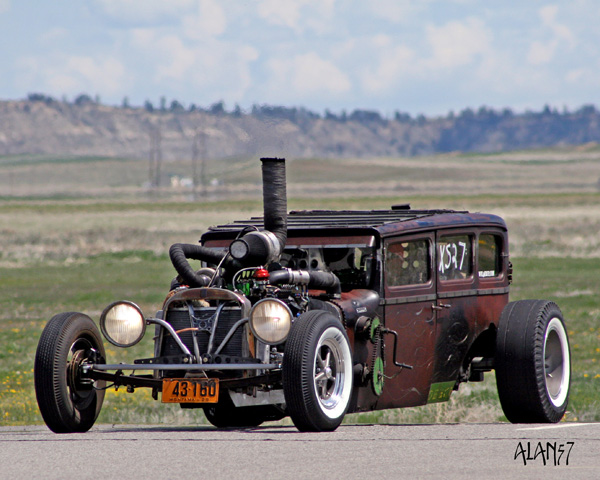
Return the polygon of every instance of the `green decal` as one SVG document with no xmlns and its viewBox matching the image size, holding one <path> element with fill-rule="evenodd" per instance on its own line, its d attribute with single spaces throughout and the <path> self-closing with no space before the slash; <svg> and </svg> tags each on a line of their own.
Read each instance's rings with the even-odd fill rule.
<svg viewBox="0 0 600 480">
<path fill-rule="evenodd" d="M 454 381 L 449 381 L 447 382 L 435 383 L 431 385 L 427 403 L 431 403 L 442 402 L 448 401 L 450 397 L 454 387 L 455 383 Z"/>
</svg>

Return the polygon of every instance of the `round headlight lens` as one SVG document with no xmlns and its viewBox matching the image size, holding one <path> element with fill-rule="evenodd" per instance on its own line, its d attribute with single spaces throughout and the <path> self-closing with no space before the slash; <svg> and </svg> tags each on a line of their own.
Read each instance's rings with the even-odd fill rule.
<svg viewBox="0 0 600 480">
<path fill-rule="evenodd" d="M 118 347 L 129 347 L 134 345 L 140 341 L 144 335 L 146 324 L 144 317 L 141 310 L 138 306 L 131 302 L 120 301 L 109 305 L 103 312 L 100 318 L 100 326 L 103 334 L 109 342 Z"/>
<path fill-rule="evenodd" d="M 289 308 L 282 302 L 276 299 L 263 299 L 255 304 L 250 313 L 250 326 L 253 333 L 261 342 L 268 344 L 279 344 L 285 341 L 290 331 L 292 320 L 292 314 Z"/>
</svg>

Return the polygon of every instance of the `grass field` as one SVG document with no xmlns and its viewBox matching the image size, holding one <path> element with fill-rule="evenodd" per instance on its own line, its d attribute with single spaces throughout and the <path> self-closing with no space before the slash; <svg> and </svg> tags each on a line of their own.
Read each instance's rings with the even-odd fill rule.
<svg viewBox="0 0 600 480">
<path fill-rule="evenodd" d="M 191 202 L 185 191 L 160 191 L 151 195 L 130 179 L 118 184 L 113 169 L 129 167 L 132 161 L 108 159 L 30 159 L 22 165 L 14 158 L 0 159 L 0 416 L 0 425 L 41 423 L 33 388 L 33 360 L 38 339 L 46 321 L 57 312 L 78 310 L 97 318 L 106 304 L 117 299 L 132 299 L 148 314 L 161 305 L 174 272 L 166 254 L 170 243 L 195 242 L 209 225 L 262 212 L 258 161 L 251 162 L 252 175 L 240 179 L 218 193 L 217 188 L 203 201 Z M 558 302 L 566 317 L 571 343 L 573 367 L 572 391 L 567 420 L 600 421 L 600 365 L 600 197 L 596 184 L 600 171 L 600 162 L 585 154 L 578 161 L 576 149 L 568 157 L 547 155 L 550 159 L 543 162 L 544 152 L 524 153 L 519 157 L 439 157 L 440 171 L 434 176 L 430 169 L 418 169 L 419 162 L 431 166 L 437 158 L 318 161 L 300 161 L 290 163 L 289 209 L 318 208 L 387 208 L 390 204 L 410 201 L 415 208 L 456 208 L 500 214 L 507 220 L 511 234 L 511 250 L 515 271 L 511 299 L 544 298 Z M 463 385 L 448 403 L 349 416 L 347 421 L 408 423 L 497 421 L 503 419 L 492 374 L 487 374 L 485 383 Z M 124 389 L 109 391 L 99 421 L 109 423 L 157 423 L 180 424 L 205 422 L 202 413 L 154 402 L 143 389 L 130 396 Z M 151 340 L 149 335 L 137 347 L 124 351 L 108 345 L 109 361 L 129 361 L 138 356 L 150 356 Z M 62 172 L 59 184 L 46 187 L 26 180 L 43 178 L 53 166 Z M 415 167 L 405 176 L 397 175 L 402 188 L 391 188 L 389 164 Z M 77 185 L 74 180 L 100 164 L 110 170 Z M 497 186 L 510 181 L 508 174 L 494 180 L 494 173 L 508 169 L 515 175 L 510 194 Z M 329 189 L 324 182 L 310 180 L 319 174 L 334 175 L 338 182 Z M 454 168 L 464 174 L 469 167 L 476 172 L 458 179 L 448 173 Z M 431 185 L 461 185 L 459 191 L 442 188 L 431 190 Z M 530 192 L 522 182 L 529 174 L 534 177 Z M 362 178 L 353 170 L 361 168 L 370 173 Z M 106 176 L 114 177 L 115 187 L 103 182 Z M 365 170 L 371 160 L 381 167 Z M 248 162 L 237 161 L 241 173 Z M 542 188 L 557 184 L 564 180 L 561 188 Z M 340 167 L 352 167 L 350 174 Z M 372 187 L 380 181 L 382 189 Z M 327 192 L 316 196 L 319 188 Z"/>
</svg>

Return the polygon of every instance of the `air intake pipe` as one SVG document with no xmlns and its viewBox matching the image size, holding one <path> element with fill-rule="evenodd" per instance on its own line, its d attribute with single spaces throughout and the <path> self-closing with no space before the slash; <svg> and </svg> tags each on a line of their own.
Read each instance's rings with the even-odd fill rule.
<svg viewBox="0 0 600 480">
<path fill-rule="evenodd" d="M 212 279 L 203 272 L 196 272 L 191 266 L 187 259 L 201 260 L 210 264 L 218 265 L 226 255 L 200 245 L 186 244 L 177 243 L 172 245 L 169 251 L 169 255 L 173 265 L 183 281 L 183 283 L 193 287 L 201 287 L 208 286 Z M 222 266 L 227 270 L 236 271 L 243 267 L 238 262 L 231 258 L 226 258 Z"/>
<path fill-rule="evenodd" d="M 288 284 L 301 285 L 305 285 L 310 289 L 324 290 L 335 297 L 339 297 L 341 293 L 341 284 L 339 279 L 333 272 L 317 271 L 309 271 L 285 269 L 270 272 L 269 283 L 273 285 Z"/>
<path fill-rule="evenodd" d="M 231 256 L 245 266 L 266 265 L 279 260 L 285 246 L 287 238 L 287 203 L 286 182 L 285 159 L 275 158 L 261 158 L 262 166 L 263 192 L 264 231 L 252 231 L 231 243 L 230 248 Z"/>
</svg>

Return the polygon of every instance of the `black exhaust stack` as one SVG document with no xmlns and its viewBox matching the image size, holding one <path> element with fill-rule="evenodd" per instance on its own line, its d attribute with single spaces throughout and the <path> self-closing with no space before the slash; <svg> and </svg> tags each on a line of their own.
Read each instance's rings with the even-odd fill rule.
<svg viewBox="0 0 600 480">
<path fill-rule="evenodd" d="M 261 158 L 262 166 L 263 189 L 264 231 L 253 231 L 234 241 L 230 246 L 231 256 L 246 266 L 266 265 L 279 260 L 281 254 L 286 245 L 287 235 L 287 203 L 286 182 L 285 159 L 275 158 Z"/>
<path fill-rule="evenodd" d="M 263 192 L 264 224 L 264 228 L 275 235 L 280 245 L 280 251 L 283 251 L 286 244 L 287 236 L 287 205 L 286 178 L 285 159 L 275 158 L 261 158 L 262 166 Z"/>
</svg>

